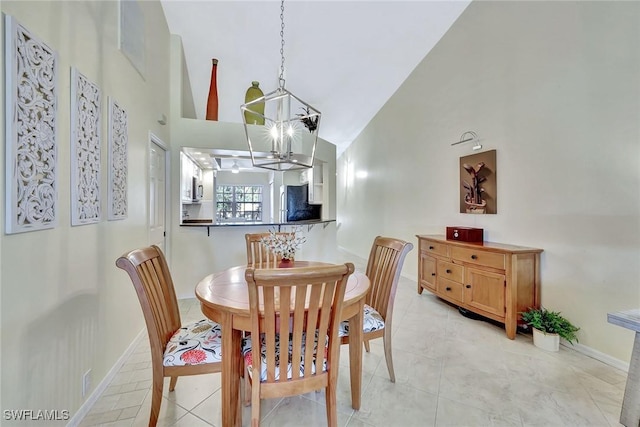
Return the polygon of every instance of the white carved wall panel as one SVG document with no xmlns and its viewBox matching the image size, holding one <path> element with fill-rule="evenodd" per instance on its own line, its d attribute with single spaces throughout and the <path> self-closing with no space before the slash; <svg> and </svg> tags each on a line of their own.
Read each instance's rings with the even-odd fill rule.
<svg viewBox="0 0 640 427">
<path fill-rule="evenodd" d="M 56 138 L 57 100 L 57 55 L 52 49 L 38 39 L 12 17 L 6 14 L 5 21 L 5 87 L 6 135 L 5 139 L 6 151 L 6 233 L 15 233 L 53 228 L 57 222 L 57 142 Z"/>
<path fill-rule="evenodd" d="M 108 215 L 110 220 L 123 219 L 127 217 L 127 174 L 128 170 L 127 165 L 127 145 L 128 141 L 127 126 L 127 115 L 124 109 L 121 108 L 115 100 L 109 98 L 108 130 L 109 132 L 109 181 L 108 190 L 109 196 L 108 205 Z"/>
<path fill-rule="evenodd" d="M 77 70 L 72 67 L 71 72 L 71 223 L 72 226 L 101 222 L 101 193 L 100 189 L 101 177 L 101 96 L 100 89 Z"/>
</svg>

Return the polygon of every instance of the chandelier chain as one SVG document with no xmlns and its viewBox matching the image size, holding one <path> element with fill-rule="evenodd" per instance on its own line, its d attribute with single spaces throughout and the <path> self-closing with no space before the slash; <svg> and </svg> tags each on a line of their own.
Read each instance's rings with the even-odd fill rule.
<svg viewBox="0 0 640 427">
<path fill-rule="evenodd" d="M 284 78 L 284 71 L 285 69 L 284 64 L 285 60 L 284 51 L 284 43 L 285 45 L 284 36 L 284 30 L 285 26 L 284 21 L 284 0 L 281 0 L 281 12 L 280 16 L 281 22 L 281 29 L 280 33 L 281 41 L 281 46 L 280 50 L 281 58 L 281 63 L 279 80 L 280 88 L 284 88 L 285 79 Z"/>
</svg>

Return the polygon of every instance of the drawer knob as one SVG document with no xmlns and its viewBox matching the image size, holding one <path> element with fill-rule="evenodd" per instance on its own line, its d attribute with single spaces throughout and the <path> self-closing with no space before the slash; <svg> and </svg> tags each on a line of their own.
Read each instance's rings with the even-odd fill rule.
<svg viewBox="0 0 640 427">
<path fill-rule="evenodd" d="M 431 250 L 434 250 L 435 249 L 434 246 L 429 246 L 430 251 Z"/>
<path fill-rule="evenodd" d="M 475 255 L 471 255 L 471 259 L 476 260 L 477 258 L 477 256 Z"/>
<path fill-rule="evenodd" d="M 466 288 L 469 289 L 471 288 L 471 285 L 466 285 Z"/>
<path fill-rule="evenodd" d="M 436 273 L 431 273 L 431 276 L 436 276 Z"/>
<path fill-rule="evenodd" d="M 446 291 L 451 291 L 451 287 L 446 287 Z"/>
<path fill-rule="evenodd" d="M 446 272 L 447 274 L 451 274 L 451 270 L 449 269 L 447 269 Z"/>
</svg>

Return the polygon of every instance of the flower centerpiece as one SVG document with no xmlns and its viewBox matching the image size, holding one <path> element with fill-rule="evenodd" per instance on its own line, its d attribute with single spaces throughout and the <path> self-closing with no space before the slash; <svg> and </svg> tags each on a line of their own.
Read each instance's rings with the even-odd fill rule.
<svg viewBox="0 0 640 427">
<path fill-rule="evenodd" d="M 301 231 L 299 227 L 294 227 L 291 232 L 278 232 L 274 229 L 269 229 L 269 236 L 263 237 L 261 240 L 264 245 L 271 251 L 280 257 L 282 261 L 280 265 L 285 264 L 289 264 L 295 258 L 295 253 L 302 245 L 306 241 L 305 237 L 301 235 Z"/>
</svg>

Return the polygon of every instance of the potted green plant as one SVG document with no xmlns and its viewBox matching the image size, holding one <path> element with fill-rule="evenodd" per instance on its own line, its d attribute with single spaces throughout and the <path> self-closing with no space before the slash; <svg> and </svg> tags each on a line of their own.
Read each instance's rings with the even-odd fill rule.
<svg viewBox="0 0 640 427">
<path fill-rule="evenodd" d="M 551 311 L 542 307 L 538 309 L 530 308 L 526 311 L 521 313 L 522 320 L 533 328 L 533 337 L 534 345 L 549 351 L 559 351 L 559 338 L 563 338 L 573 345 L 573 341 L 578 342 L 576 334 L 579 328 L 575 326 L 565 318 L 558 312 Z"/>
</svg>

